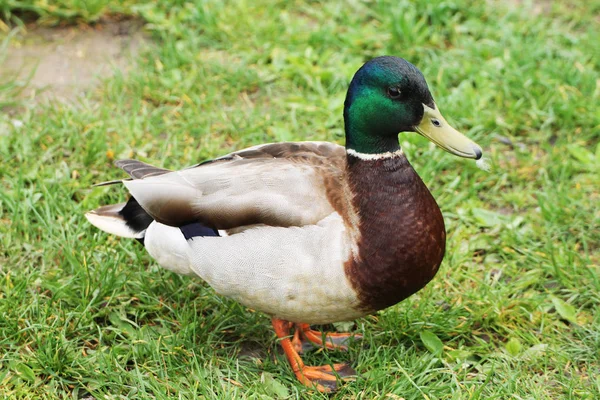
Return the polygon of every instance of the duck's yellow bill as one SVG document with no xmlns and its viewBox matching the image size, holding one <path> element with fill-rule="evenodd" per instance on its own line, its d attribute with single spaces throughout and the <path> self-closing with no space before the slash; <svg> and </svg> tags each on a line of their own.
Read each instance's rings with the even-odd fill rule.
<svg viewBox="0 0 600 400">
<path fill-rule="evenodd" d="M 448 152 L 461 157 L 479 159 L 482 157 L 482 150 L 480 146 L 453 128 L 448 123 L 436 107 L 432 108 L 424 105 L 424 115 L 420 124 L 414 127 L 417 132 Z"/>
</svg>

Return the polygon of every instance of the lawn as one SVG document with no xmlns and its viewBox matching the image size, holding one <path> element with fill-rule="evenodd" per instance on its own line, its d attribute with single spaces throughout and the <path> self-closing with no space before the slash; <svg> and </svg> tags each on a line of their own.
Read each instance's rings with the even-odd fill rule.
<svg viewBox="0 0 600 400">
<path fill-rule="evenodd" d="M 200 1 L 163 0 L 159 2 L 61 0 L 51 7 L 39 0 L 0 0 L 0 62 L 8 56 L 8 44 L 19 40 L 24 24 L 93 24 L 125 15 L 145 21 L 152 43 L 135 61 L 136 67 L 127 74 L 117 73 L 74 102 L 43 102 L 16 96 L 24 83 L 0 72 L 0 398 L 148 398 L 267 399 L 272 398 L 403 399 L 600 399 L 600 61 L 599 2 L 499 1 L 355 1 Z M 308 365 L 348 361 L 362 375 L 332 396 L 322 395 L 298 384 L 277 343 L 269 318 L 217 295 L 199 280 L 178 276 L 159 268 L 136 242 L 107 235 L 89 225 L 82 214 L 100 205 L 125 200 L 125 189 L 114 187 L 90 188 L 95 183 L 125 176 L 111 165 L 114 159 L 133 157 L 169 168 L 179 168 L 258 143 L 295 140 L 343 141 L 342 106 L 348 82 L 363 61 L 382 54 L 402 56 L 421 68 L 444 115 L 460 130 L 481 144 L 493 167 L 489 172 L 478 169 L 474 162 L 449 155 L 415 134 L 401 134 L 402 148 L 441 206 L 448 231 L 447 255 L 437 276 L 426 288 L 402 303 L 375 315 L 341 326 L 365 335 L 346 352 L 316 351 L 305 356 Z"/>
</svg>

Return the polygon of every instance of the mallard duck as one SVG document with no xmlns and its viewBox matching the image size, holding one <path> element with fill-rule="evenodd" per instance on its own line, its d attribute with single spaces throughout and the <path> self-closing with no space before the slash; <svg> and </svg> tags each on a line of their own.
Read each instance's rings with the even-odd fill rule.
<svg viewBox="0 0 600 400">
<path fill-rule="evenodd" d="M 436 274 L 444 256 L 446 236 L 443 217 L 436 202 L 401 150 L 398 138 L 399 132 L 417 132 L 448 152 L 461 157 L 479 159 L 483 154 L 481 148 L 449 125 L 439 111 L 422 74 L 415 66 L 400 57 L 383 56 L 368 61 L 353 75 L 344 104 L 346 147 L 326 142 L 290 142 L 258 145 L 177 171 L 158 168 L 132 159 L 115 162 L 132 178 L 107 183 L 122 182 L 132 195 L 127 202 L 102 207 L 85 215 L 94 226 L 112 234 L 138 239 L 161 266 L 176 273 L 201 277 L 218 293 L 268 315 L 294 373 L 303 384 L 325 392 L 337 389 L 337 379 L 349 379 L 356 373 L 346 364 L 306 366 L 299 355 L 303 344 L 310 342 L 329 348 L 345 349 L 351 334 L 321 332 L 311 329 L 311 325 L 353 320 L 396 304 L 424 287 Z"/>
</svg>

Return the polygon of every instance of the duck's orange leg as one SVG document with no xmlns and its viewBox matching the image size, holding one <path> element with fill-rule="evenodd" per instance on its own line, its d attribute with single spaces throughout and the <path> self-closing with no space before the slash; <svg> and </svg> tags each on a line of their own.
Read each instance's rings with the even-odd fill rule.
<svg viewBox="0 0 600 400">
<path fill-rule="evenodd" d="M 305 366 L 302 360 L 289 337 L 291 324 L 287 321 L 275 318 L 272 318 L 272 322 L 276 335 L 281 339 L 280 342 L 286 356 L 291 367 L 299 381 L 306 386 L 314 388 L 322 392 L 329 392 L 337 390 L 337 377 L 341 378 L 342 380 L 346 380 L 356 375 L 355 371 L 347 364 L 335 364 L 332 366 L 327 365 L 321 366 Z"/>
<path fill-rule="evenodd" d="M 328 332 L 324 333 L 311 329 L 309 324 L 304 323 L 296 324 L 296 333 L 299 332 L 301 337 L 319 346 L 331 349 L 336 349 L 346 351 L 348 350 L 348 342 L 352 340 L 361 340 L 363 335 L 350 333 L 340 333 Z M 299 346 L 295 343 L 296 349 Z M 296 340 L 296 334 L 293 339 Z M 299 348 L 302 348 L 301 344 Z M 301 340 L 299 340 L 300 344 Z"/>
<path fill-rule="evenodd" d="M 292 345 L 294 349 L 298 354 L 302 354 L 304 350 L 305 341 L 304 343 L 302 340 L 301 333 L 299 329 L 295 328 L 293 337 L 291 340 Z M 295 324 L 290 322 L 289 324 L 289 328 L 291 328 L 295 326 Z"/>
</svg>

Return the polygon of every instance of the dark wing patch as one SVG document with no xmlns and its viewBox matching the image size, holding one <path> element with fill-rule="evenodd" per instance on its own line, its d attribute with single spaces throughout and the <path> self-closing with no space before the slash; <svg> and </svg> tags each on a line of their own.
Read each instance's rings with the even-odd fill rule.
<svg viewBox="0 0 600 400">
<path fill-rule="evenodd" d="M 218 231 L 214 229 L 201 224 L 202 223 L 195 222 L 178 227 L 187 241 L 196 237 L 219 237 Z"/>
<path fill-rule="evenodd" d="M 137 160 L 125 159 L 127 160 L 121 160 L 115 161 L 115 165 L 123 170 L 129 174 L 132 178 L 137 179 L 143 179 L 148 177 L 162 175 L 171 172 L 170 170 L 156 167 Z"/>
</svg>

